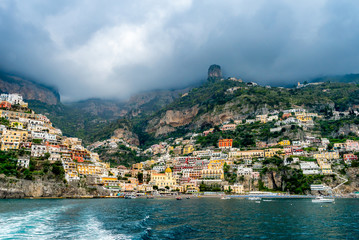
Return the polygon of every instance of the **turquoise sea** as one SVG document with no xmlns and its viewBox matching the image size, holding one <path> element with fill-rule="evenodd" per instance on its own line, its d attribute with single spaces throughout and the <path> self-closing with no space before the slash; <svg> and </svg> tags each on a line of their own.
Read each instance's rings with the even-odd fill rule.
<svg viewBox="0 0 359 240">
<path fill-rule="evenodd" d="M 195 198 L 178 201 L 171 199 L 109 199 L 33 200 L 0 200 L 0 239 L 359 239 L 359 199 L 337 199 L 335 204 L 313 204 L 310 199 L 276 199 L 258 203 L 244 199 L 235 199 L 225 200 L 210 198 Z"/>
</svg>

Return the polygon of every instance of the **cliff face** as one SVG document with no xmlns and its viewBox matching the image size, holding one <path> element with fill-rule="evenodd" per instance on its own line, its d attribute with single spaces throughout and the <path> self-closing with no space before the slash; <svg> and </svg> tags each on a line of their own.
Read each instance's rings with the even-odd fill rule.
<svg viewBox="0 0 359 240">
<path fill-rule="evenodd" d="M 163 135 L 176 130 L 176 128 L 190 124 L 192 121 L 197 115 L 199 110 L 198 106 L 194 106 L 194 107 L 181 111 L 173 110 L 167 110 L 163 116 L 159 119 L 154 119 L 150 121 L 149 125 L 146 130 L 147 132 L 151 133 L 155 133 L 155 136 Z"/>
<path fill-rule="evenodd" d="M 87 187 L 86 183 L 80 182 L 69 184 L 65 184 L 60 182 L 36 180 L 34 181 L 12 178 L 0 176 L 0 199 L 14 198 L 37 197 L 74 197 L 91 196 L 108 195 L 100 189 L 91 189 Z"/>
<path fill-rule="evenodd" d="M 208 70 L 208 79 L 209 81 L 213 81 L 218 80 L 222 78 L 222 74 L 221 67 L 218 65 L 214 64 L 210 66 Z"/>
<path fill-rule="evenodd" d="M 129 130 L 128 128 L 119 128 L 114 131 L 114 137 L 116 137 L 122 139 L 129 144 L 139 146 L 140 143 L 137 135 Z"/>
<path fill-rule="evenodd" d="M 11 76 L 1 73 L 0 74 L 0 92 L 11 93 L 18 93 L 23 96 L 25 100 L 36 100 L 52 105 L 54 105 L 60 102 L 60 97 L 57 91 L 53 89 L 19 77 Z"/>
</svg>

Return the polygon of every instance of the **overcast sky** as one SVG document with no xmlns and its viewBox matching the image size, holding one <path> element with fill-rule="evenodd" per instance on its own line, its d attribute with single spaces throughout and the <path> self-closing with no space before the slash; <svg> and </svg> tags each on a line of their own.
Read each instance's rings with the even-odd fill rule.
<svg viewBox="0 0 359 240">
<path fill-rule="evenodd" d="M 355 73 L 359 73 L 359 1 L 303 0 L 299 1 L 279 0 L 250 0 L 216 1 L 208 0 L 140 1 L 108 0 L 104 1 L 72 0 L 53 1 L 45 0 L 0 0 L 0 70 L 30 77 L 40 82 L 55 86 L 59 89 L 63 101 L 71 101 L 93 97 L 108 98 L 125 98 L 132 94 L 146 90 L 184 87 L 204 79 L 210 64 L 220 64 L 225 76 L 233 76 L 265 83 L 281 82 L 285 83 L 321 75 Z"/>
</svg>

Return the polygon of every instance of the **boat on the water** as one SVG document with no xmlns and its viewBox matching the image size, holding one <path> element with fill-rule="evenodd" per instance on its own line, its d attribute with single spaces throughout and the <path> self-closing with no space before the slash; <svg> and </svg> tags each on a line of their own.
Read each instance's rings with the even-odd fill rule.
<svg viewBox="0 0 359 240">
<path fill-rule="evenodd" d="M 126 194 L 125 199 L 135 199 L 138 198 L 134 195 L 127 195 Z"/>
<path fill-rule="evenodd" d="M 248 197 L 248 200 L 255 201 L 259 201 L 262 199 L 259 197 Z"/>
<path fill-rule="evenodd" d="M 182 200 L 182 197 L 177 197 L 176 200 Z"/>
<path fill-rule="evenodd" d="M 333 198 L 325 198 L 322 196 L 318 196 L 314 199 L 312 199 L 312 202 L 315 203 L 332 203 L 336 200 Z"/>
<path fill-rule="evenodd" d="M 222 200 L 226 200 L 231 199 L 231 198 L 227 196 L 225 196 L 221 197 Z"/>
</svg>

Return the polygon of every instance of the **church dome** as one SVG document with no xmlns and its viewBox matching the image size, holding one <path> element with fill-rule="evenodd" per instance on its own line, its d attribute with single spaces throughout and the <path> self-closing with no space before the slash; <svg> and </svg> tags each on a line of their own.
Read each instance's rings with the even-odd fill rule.
<svg viewBox="0 0 359 240">
<path fill-rule="evenodd" d="M 172 172 L 171 168 L 167 167 L 165 171 L 165 173 L 172 173 Z"/>
</svg>

